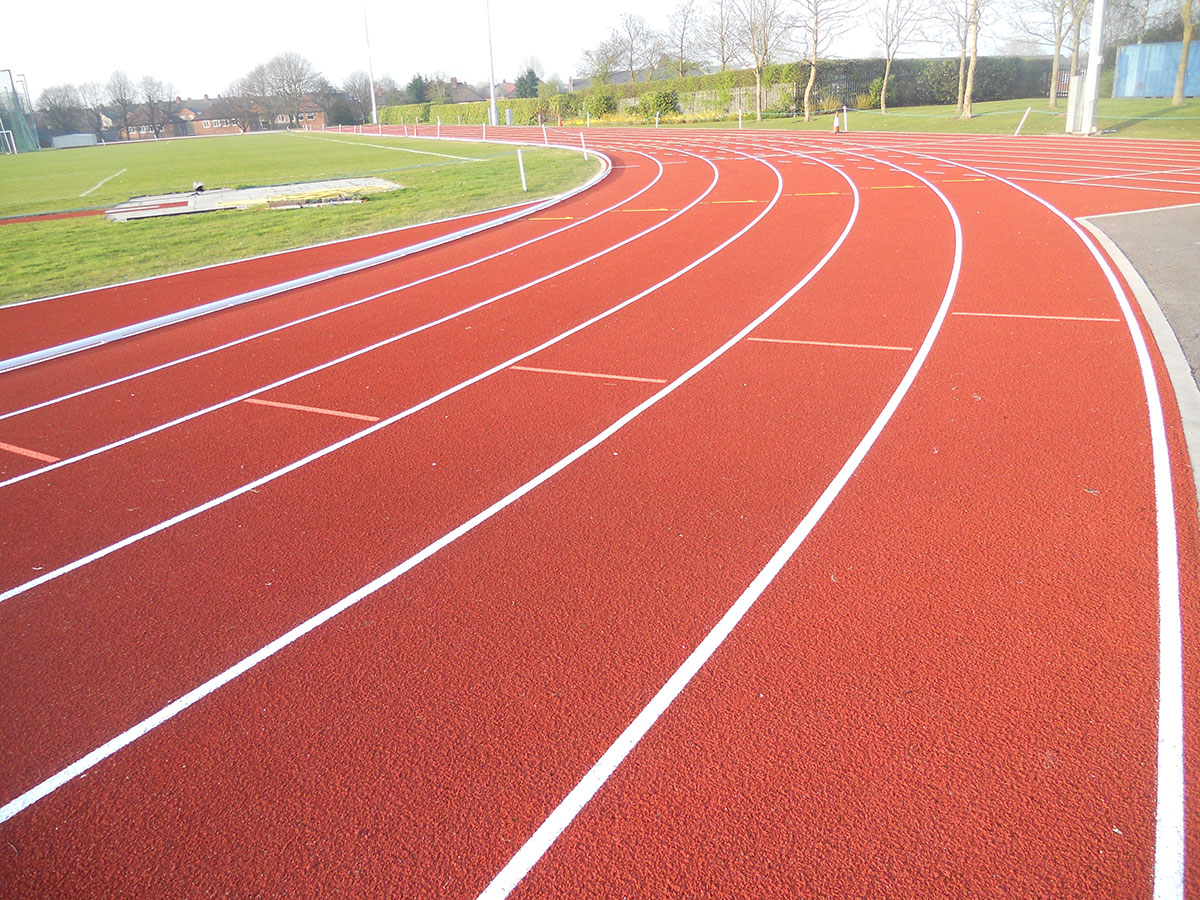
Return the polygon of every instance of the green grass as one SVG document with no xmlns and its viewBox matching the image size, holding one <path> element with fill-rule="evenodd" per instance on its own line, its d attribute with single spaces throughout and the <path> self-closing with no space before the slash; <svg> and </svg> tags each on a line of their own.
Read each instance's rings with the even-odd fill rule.
<svg viewBox="0 0 1200 900">
<path fill-rule="evenodd" d="M 877 111 L 850 111 L 850 126 L 853 131 L 921 132 L 971 134 L 1013 134 L 1027 108 L 1033 108 L 1022 130 L 1023 135 L 1059 135 L 1065 132 L 1066 99 L 1060 98 L 1058 111 L 1049 110 L 1047 97 L 974 103 L 972 120 L 963 121 L 956 115 L 954 106 L 893 107 L 886 116 Z M 1188 99 L 1183 106 L 1174 107 L 1165 99 L 1102 99 L 1098 103 L 1096 124 L 1104 133 L 1125 137 L 1200 140 L 1200 99 Z M 800 118 L 769 118 L 758 124 L 751 116 L 744 117 L 744 128 L 764 128 L 830 131 L 832 126 L 832 113 L 818 116 L 807 124 Z M 695 123 L 692 127 L 736 127 L 736 121 L 715 123 Z"/>
<path fill-rule="evenodd" d="M 137 195 L 190 189 L 194 180 L 212 187 L 237 187 L 371 174 L 397 182 L 404 188 L 357 204 L 310 209 L 234 211 L 116 223 L 97 217 L 0 225 L 0 304 L 50 295 L 378 231 L 553 195 L 583 182 L 597 171 L 599 163 L 566 150 L 523 148 L 530 192 L 521 193 L 515 148 L 492 144 L 436 142 L 363 136 L 279 133 L 184 141 L 145 142 L 0 157 L 0 216 L 113 204 Z M 82 199 L 77 195 L 123 167 L 129 170 Z M 428 153 L 473 157 L 473 161 L 454 160 Z M 384 145 L 422 152 L 389 150 Z"/>
</svg>

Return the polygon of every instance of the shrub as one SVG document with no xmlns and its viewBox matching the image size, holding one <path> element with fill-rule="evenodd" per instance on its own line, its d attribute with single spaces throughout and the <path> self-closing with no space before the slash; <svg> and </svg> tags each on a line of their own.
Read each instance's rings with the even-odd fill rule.
<svg viewBox="0 0 1200 900">
<path fill-rule="evenodd" d="M 647 118 L 653 118 L 657 115 L 672 115 L 680 113 L 678 95 L 675 90 L 660 90 L 642 93 L 636 111 Z"/>
</svg>

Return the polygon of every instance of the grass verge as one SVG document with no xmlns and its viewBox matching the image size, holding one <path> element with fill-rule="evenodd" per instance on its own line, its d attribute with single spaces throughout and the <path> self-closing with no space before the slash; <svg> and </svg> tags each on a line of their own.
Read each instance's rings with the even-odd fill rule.
<svg viewBox="0 0 1200 900">
<path fill-rule="evenodd" d="M 193 179 L 212 187 L 231 187 L 372 174 L 403 184 L 401 190 L 372 197 L 361 204 L 305 209 L 228 211 L 113 224 L 101 216 L 0 225 L 0 268 L 4 273 L 0 304 L 56 294 L 354 236 L 554 195 L 584 182 L 596 172 L 599 162 L 569 151 L 524 147 L 523 153 L 530 191 L 522 194 L 514 147 L 492 144 L 438 142 L 344 135 L 269 134 L 44 152 L 0 159 L 0 216 L 60 209 L 75 196 L 80 207 L 93 195 L 78 200 L 76 186 L 88 182 L 83 190 L 124 165 L 128 172 L 94 192 L 104 206 L 134 195 L 191 189 Z M 44 183 L 40 195 L 31 185 L 40 179 Z"/>
</svg>

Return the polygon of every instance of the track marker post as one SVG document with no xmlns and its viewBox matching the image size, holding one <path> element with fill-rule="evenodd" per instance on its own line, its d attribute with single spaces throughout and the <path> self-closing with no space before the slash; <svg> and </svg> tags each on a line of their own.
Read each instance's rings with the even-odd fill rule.
<svg viewBox="0 0 1200 900">
<path fill-rule="evenodd" d="M 738 115 L 738 127 L 741 131 L 742 127 L 742 112 L 739 108 Z"/>
<path fill-rule="evenodd" d="M 1019 123 L 1013 136 L 1018 136 L 1020 133 L 1023 126 L 1031 111 L 1032 107 L 1030 105 L 1026 110 Z"/>
<path fill-rule="evenodd" d="M 588 153 L 584 136 L 582 130 L 580 135 L 581 141 L 581 146 L 583 153 L 583 158 L 585 162 L 588 161 Z"/>
<path fill-rule="evenodd" d="M 482 140 L 486 141 L 486 133 L 487 123 L 485 122 L 482 126 Z"/>
<path fill-rule="evenodd" d="M 659 126 L 659 119 L 660 113 L 656 111 L 655 118 L 655 128 L 657 129 Z"/>
<path fill-rule="evenodd" d="M 542 127 L 543 134 L 544 144 L 548 146 L 548 142 L 547 129 L 545 124 L 543 122 Z"/>
<path fill-rule="evenodd" d="M 523 163 L 522 151 L 518 148 L 517 152 L 522 188 L 523 192 L 527 192 L 527 188 L 526 175 Z"/>
<path fill-rule="evenodd" d="M 440 138 L 441 130 L 441 120 L 439 115 L 437 118 L 437 137 Z"/>
<path fill-rule="evenodd" d="M 849 133 L 848 120 L 848 111 L 847 107 L 843 104 L 842 113 L 842 127 L 843 133 Z"/>
<path fill-rule="evenodd" d="M 586 127 L 590 128 L 590 111 L 585 111 L 586 121 Z"/>
</svg>

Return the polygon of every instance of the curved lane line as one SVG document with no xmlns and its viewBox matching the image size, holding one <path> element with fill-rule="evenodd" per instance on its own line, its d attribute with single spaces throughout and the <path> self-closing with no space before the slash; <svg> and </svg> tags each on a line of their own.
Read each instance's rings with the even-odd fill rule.
<svg viewBox="0 0 1200 900">
<path fill-rule="evenodd" d="M 190 421 L 316 373 L 333 367 L 455 319 L 540 284 L 602 257 L 659 229 L 699 204 L 715 187 L 719 178 L 716 167 L 706 160 L 714 172 L 713 180 L 705 191 L 689 204 L 657 223 L 598 252 L 545 275 L 436 319 L 278 380 L 101 446 L 10 478 L 0 482 L 0 489 L 72 464 L 85 460 Z M 493 256 L 505 255 L 507 251 Z"/>
<path fill-rule="evenodd" d="M 1008 179 L 985 170 L 912 151 L 914 155 L 954 165 L 989 176 L 1031 198 L 1062 220 L 1076 235 L 1098 263 L 1121 310 L 1134 345 L 1146 397 L 1151 440 L 1156 521 L 1159 604 L 1159 683 L 1157 783 L 1153 900 L 1179 900 L 1185 894 L 1185 797 L 1183 657 L 1177 522 L 1164 410 L 1147 344 L 1128 298 L 1114 271 L 1091 237 L 1070 217 L 1049 202 Z"/>
<path fill-rule="evenodd" d="M 0 415 L 0 421 L 40 409 L 185 363 L 298 325 L 421 285 L 445 276 L 459 272 L 523 248 L 589 222 L 630 202 L 653 187 L 663 176 L 663 166 L 647 154 L 639 154 L 647 157 L 658 166 L 658 171 L 652 181 L 624 199 L 589 216 L 576 220 L 570 225 L 560 227 L 541 235 L 471 261 L 420 278 L 411 282 L 329 308 L 195 353 L 101 383 L 78 390 Z"/>
<path fill-rule="evenodd" d="M 167 721 L 331 619 L 387 585 L 565 469 L 692 378 L 731 349 L 816 275 L 843 243 L 855 221 L 858 207 L 856 192 L 854 211 L 840 238 L 798 285 L 709 355 L 559 461 L 390 570 L 294 628 L 63 769 L 0 807 L 1 824 Z M 469 384 L 508 367 L 596 321 L 606 317 L 676 279 L 709 260 L 754 228 L 775 206 L 782 195 L 783 176 L 770 162 L 761 162 L 775 173 L 778 185 L 772 201 L 742 229 L 656 285 L 554 339 L 463 384 Z M 379 429 L 398 418 L 384 421 L 340 443 L 339 447 Z M 256 487 L 253 483 L 217 499 L 221 501 Z M 217 505 L 215 501 L 186 515 Z M 132 542 L 128 540 L 109 549 L 105 553 Z M 283 470 L 265 480 L 277 477 Z"/>
<path fill-rule="evenodd" d="M 485 888 L 477 900 L 498 900 L 505 899 L 559 837 L 715 652 L 805 540 L 860 465 L 908 391 L 928 355 L 946 317 L 962 265 L 962 229 L 951 202 L 930 182 L 917 173 L 889 163 L 893 167 L 920 180 L 937 195 L 951 215 L 955 234 L 955 258 L 948 286 L 930 329 L 896 390 L 853 452 L 807 514 L 737 600 L 636 717 Z M 815 272 L 793 287 L 772 310 L 796 293 Z M 845 174 L 855 193 L 855 215 L 858 209 L 858 190 Z M 848 233 L 849 225 L 838 246 Z"/>
</svg>

